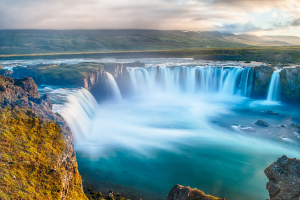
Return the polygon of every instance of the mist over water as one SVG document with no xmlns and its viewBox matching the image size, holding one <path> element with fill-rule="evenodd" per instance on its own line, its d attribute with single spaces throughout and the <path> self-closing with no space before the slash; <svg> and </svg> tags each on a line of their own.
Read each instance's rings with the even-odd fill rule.
<svg viewBox="0 0 300 200">
<path fill-rule="evenodd" d="M 98 189 L 103 191 L 111 189 L 126 193 L 132 193 L 134 197 L 143 197 L 143 199 L 165 199 L 172 186 L 178 184 L 195 187 L 209 194 L 233 200 L 249 200 L 268 199 L 268 194 L 264 184 L 268 181 L 263 171 L 280 156 L 299 157 L 300 136 L 291 129 L 280 128 L 281 124 L 289 125 L 294 122 L 299 123 L 299 119 L 293 119 L 282 116 L 269 116 L 262 112 L 268 110 L 294 116 L 300 111 L 299 107 L 279 103 L 271 104 L 266 101 L 255 101 L 248 98 L 251 91 L 253 72 L 251 68 L 221 66 L 213 67 L 208 65 L 188 67 L 184 64 L 171 64 L 165 63 L 158 66 L 154 64 L 144 68 L 130 68 L 129 72 L 132 90 L 132 97 L 125 99 L 120 98 L 119 91 L 110 76 L 111 92 L 112 96 L 109 100 L 98 104 L 90 93 L 84 89 L 78 89 L 67 92 L 60 90 L 61 94 L 68 93 L 64 96 L 64 103 L 54 107 L 66 119 L 74 135 L 75 145 L 80 173 L 84 181 L 94 184 Z M 265 120 L 271 125 L 267 128 L 259 127 L 253 124 L 259 119 Z M 56 87 L 52 92 L 54 96 L 59 93 Z"/>
</svg>

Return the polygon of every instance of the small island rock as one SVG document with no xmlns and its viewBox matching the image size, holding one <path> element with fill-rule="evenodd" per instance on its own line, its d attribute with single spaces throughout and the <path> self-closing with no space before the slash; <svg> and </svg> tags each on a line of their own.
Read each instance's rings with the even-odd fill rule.
<svg viewBox="0 0 300 200">
<path fill-rule="evenodd" d="M 266 122 L 262 120 L 258 120 L 255 124 L 259 126 L 268 127 L 269 127 L 269 124 Z"/>
</svg>

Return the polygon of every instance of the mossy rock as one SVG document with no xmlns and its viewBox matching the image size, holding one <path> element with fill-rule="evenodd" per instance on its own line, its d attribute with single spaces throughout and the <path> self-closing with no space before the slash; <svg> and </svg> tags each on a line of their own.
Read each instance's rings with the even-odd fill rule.
<svg viewBox="0 0 300 200">
<path fill-rule="evenodd" d="M 269 124 L 266 122 L 262 120 L 257 120 L 259 121 L 255 122 L 256 125 L 264 127 L 269 127 Z"/>
</svg>

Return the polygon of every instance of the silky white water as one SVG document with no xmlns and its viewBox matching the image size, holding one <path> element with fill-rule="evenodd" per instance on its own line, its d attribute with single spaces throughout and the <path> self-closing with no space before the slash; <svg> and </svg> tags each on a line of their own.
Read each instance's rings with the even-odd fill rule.
<svg viewBox="0 0 300 200">
<path fill-rule="evenodd" d="M 267 98 L 268 101 L 279 101 L 280 99 L 280 75 L 281 69 L 276 69 L 273 73 L 271 77 L 270 83 L 269 86 Z"/>
<path fill-rule="evenodd" d="M 195 67 L 177 66 L 173 67 L 163 66 L 158 67 L 136 68 L 130 68 L 129 70 L 130 78 L 135 95 L 164 93 L 175 94 L 205 94 L 218 93 L 226 95 L 233 95 L 237 94 L 244 97 L 249 96 L 251 92 L 253 79 L 253 68 L 229 67 L 221 67 L 203 66 Z"/>
<path fill-rule="evenodd" d="M 251 68 L 221 66 L 217 67 L 209 66 L 193 66 L 162 64 L 158 68 L 155 64 L 144 68 L 129 68 L 132 96 L 120 101 L 118 87 L 114 81 L 110 82 L 110 93 L 115 95 L 109 100 L 98 104 L 88 91 L 82 89 L 78 89 L 66 92 L 57 88 L 50 92 L 50 98 L 55 99 L 57 94 L 64 94 L 65 102 L 59 105 L 55 104 L 55 109 L 66 119 L 74 135 L 75 148 L 77 155 L 79 171 L 85 183 L 92 183 L 100 192 L 112 189 L 122 193 L 132 193 L 135 199 L 142 197 L 146 200 L 157 200 L 164 199 L 173 185 L 178 184 L 199 188 L 209 194 L 233 200 L 243 199 L 247 200 L 268 199 L 268 194 L 265 186 L 267 179 L 263 172 L 266 167 L 284 154 L 290 157 L 300 157 L 299 150 L 300 140 L 299 136 L 290 124 L 295 123 L 300 123 L 298 119 L 284 117 L 284 115 L 297 116 L 300 110 L 297 106 L 278 104 L 271 104 L 249 99 L 253 80 L 253 72 Z M 265 120 L 271 125 L 267 128 L 259 127 L 253 124 L 259 119 Z M 283 116 L 270 116 L 261 111 L 268 110 L 280 112 Z M 281 128 L 280 124 L 285 124 L 287 128 Z"/>
</svg>

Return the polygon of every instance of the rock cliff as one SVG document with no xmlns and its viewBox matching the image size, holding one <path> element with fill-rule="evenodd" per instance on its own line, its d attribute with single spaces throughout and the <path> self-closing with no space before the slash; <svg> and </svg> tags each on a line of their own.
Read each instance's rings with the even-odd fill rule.
<svg viewBox="0 0 300 200">
<path fill-rule="evenodd" d="M 281 100 L 288 102 L 291 102 L 296 103 L 300 102 L 300 67 L 295 67 L 297 68 L 287 68 L 283 69 L 280 73 L 281 87 Z"/>
<path fill-rule="evenodd" d="M 259 98 L 266 99 L 270 82 L 271 77 L 274 70 L 272 67 L 261 65 L 263 66 L 255 67 L 254 72 L 254 78 L 251 96 L 254 98 Z"/>
<path fill-rule="evenodd" d="M 126 94 L 130 84 L 128 71 L 122 64 L 118 63 L 95 63 L 83 62 L 85 63 L 73 64 L 48 65 L 42 64 L 24 67 L 15 67 L 12 72 L 8 70 L 0 70 L 0 75 L 3 75 L 18 79 L 26 77 L 30 77 L 38 84 L 54 85 L 71 86 L 83 87 L 88 90 L 94 95 L 97 100 L 101 100 L 107 98 L 107 76 L 106 71 L 112 74 L 119 86 L 120 90 L 123 95 Z"/>
<path fill-rule="evenodd" d="M 272 164 L 267 168 L 264 171 L 269 180 L 269 181 L 266 185 L 267 190 L 269 191 L 270 199 L 271 200 L 299 200 L 300 198 L 300 160 L 296 159 L 289 158 L 286 156 L 282 156 L 282 157 Z"/>
<path fill-rule="evenodd" d="M 7 77 L 0 76 L 0 178 L 0 199 L 87 199 L 83 192 L 81 178 L 78 172 L 77 165 L 76 156 L 73 145 L 73 137 L 70 129 L 62 117 L 58 114 L 52 113 L 52 107 L 47 95 L 40 97 L 37 87 L 32 78 L 15 79 Z"/>
<path fill-rule="evenodd" d="M 178 185 L 174 185 L 176 186 L 173 186 L 168 195 L 166 200 L 226 200 L 223 198 L 219 198 L 208 195 L 201 191 L 196 189 L 192 189 L 189 187 L 185 187 Z"/>
</svg>

